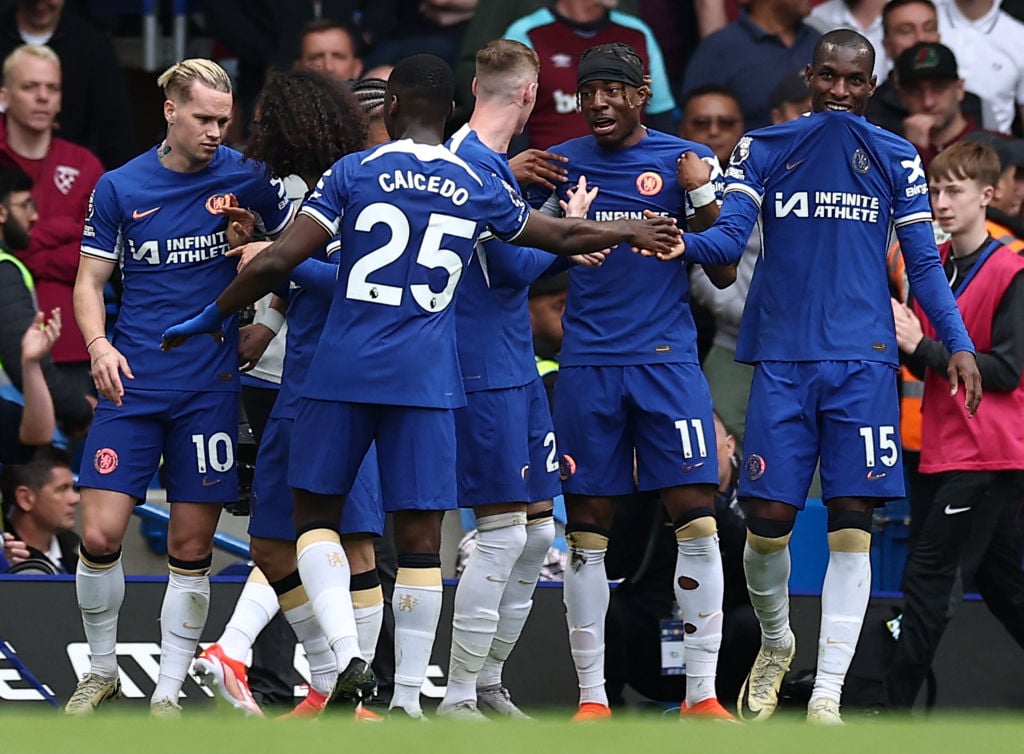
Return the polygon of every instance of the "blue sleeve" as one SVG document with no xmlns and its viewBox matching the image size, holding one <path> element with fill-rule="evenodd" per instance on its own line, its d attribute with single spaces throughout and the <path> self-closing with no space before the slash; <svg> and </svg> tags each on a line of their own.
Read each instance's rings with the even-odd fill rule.
<svg viewBox="0 0 1024 754">
<path fill-rule="evenodd" d="M 261 225 L 269 236 L 274 237 L 281 233 L 291 217 L 291 204 L 287 196 L 283 182 L 278 178 L 268 178 L 262 174 L 262 166 L 260 166 L 260 174 L 253 177 L 246 186 L 245 195 L 242 199 L 241 204 L 257 214 Z"/>
<path fill-rule="evenodd" d="M 951 354 L 960 351 L 975 352 L 974 346 L 968 335 L 954 297 L 944 274 L 936 247 L 931 224 L 927 222 L 914 222 L 897 227 L 896 231 L 901 247 L 911 288 L 940 338 Z"/>
<path fill-rule="evenodd" d="M 121 253 L 121 212 L 113 181 L 108 172 L 100 178 L 90 197 L 87 213 L 83 228 L 82 251 L 90 256 L 98 257 L 110 261 L 117 261 Z"/>
<path fill-rule="evenodd" d="M 699 264 L 722 265 L 733 264 L 741 258 L 760 211 L 753 199 L 745 193 L 737 191 L 726 192 L 719 216 L 712 227 L 699 233 L 685 233 L 684 238 L 686 246 L 684 257 L 685 261 Z"/>
<path fill-rule="evenodd" d="M 335 264 L 311 258 L 307 258 L 292 270 L 290 277 L 294 282 L 317 296 L 330 299 L 333 295 L 336 284 L 339 267 Z"/>
<path fill-rule="evenodd" d="M 571 266 L 567 258 L 559 257 L 535 248 L 505 244 L 496 240 L 484 243 L 484 249 L 487 255 L 489 278 L 492 285 L 513 289 L 520 289 L 530 285 L 539 278 L 556 273 Z"/>
</svg>

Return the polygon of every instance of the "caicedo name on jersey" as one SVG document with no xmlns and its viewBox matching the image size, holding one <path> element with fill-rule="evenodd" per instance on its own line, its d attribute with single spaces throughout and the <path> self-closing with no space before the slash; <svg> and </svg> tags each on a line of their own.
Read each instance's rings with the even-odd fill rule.
<svg viewBox="0 0 1024 754">
<path fill-rule="evenodd" d="M 191 264 L 216 258 L 224 255 L 229 249 L 225 231 L 219 231 L 211 234 L 170 238 L 162 241 L 154 240 L 137 245 L 132 239 L 128 240 L 129 252 L 135 260 L 153 264 Z"/>
<path fill-rule="evenodd" d="M 401 190 L 409 190 L 432 193 L 448 199 L 456 206 L 460 206 L 466 203 L 470 197 L 469 189 L 460 186 L 450 178 L 443 178 L 439 176 L 427 176 L 416 171 L 400 169 L 379 174 L 377 183 L 383 192 L 390 193 Z"/>
</svg>

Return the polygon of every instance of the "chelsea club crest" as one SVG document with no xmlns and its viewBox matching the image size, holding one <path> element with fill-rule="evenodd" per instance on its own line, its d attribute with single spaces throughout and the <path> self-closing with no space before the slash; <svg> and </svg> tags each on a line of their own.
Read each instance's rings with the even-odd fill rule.
<svg viewBox="0 0 1024 754">
<path fill-rule="evenodd" d="M 864 150 L 858 148 L 853 152 L 852 163 L 852 167 L 857 173 L 864 174 L 870 169 L 870 161 L 868 155 Z"/>
</svg>

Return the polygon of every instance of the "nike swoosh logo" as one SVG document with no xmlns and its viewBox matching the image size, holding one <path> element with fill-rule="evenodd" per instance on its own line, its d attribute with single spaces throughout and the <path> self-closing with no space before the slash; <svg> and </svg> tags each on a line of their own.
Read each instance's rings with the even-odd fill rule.
<svg viewBox="0 0 1024 754">
<path fill-rule="evenodd" d="M 187 621 L 182 624 L 184 629 L 189 630 L 202 630 L 203 626 L 194 626 L 187 623 Z"/>
<path fill-rule="evenodd" d="M 502 584 L 507 583 L 507 580 L 502 580 L 494 577 L 490 575 L 486 575 L 486 580 L 495 583 L 500 583 Z"/>
<path fill-rule="evenodd" d="M 141 219 L 153 214 L 162 208 L 158 206 L 158 207 L 148 210 L 141 212 L 137 210 L 133 211 L 132 218 L 135 220 Z"/>
<path fill-rule="evenodd" d="M 202 487 L 208 487 L 213 486 L 220 483 L 222 481 L 221 479 L 209 480 L 205 478 L 202 481 Z"/>
<path fill-rule="evenodd" d="M 839 640 L 835 640 L 831 637 L 826 637 L 826 644 L 833 645 L 844 645 L 849 643 L 844 641 Z"/>
<path fill-rule="evenodd" d="M 798 166 L 804 162 L 805 162 L 807 158 L 802 159 L 792 163 L 786 162 L 786 170 L 791 170 Z"/>
<path fill-rule="evenodd" d="M 875 480 L 885 478 L 888 474 L 885 472 L 879 472 L 869 471 L 866 476 L 868 480 Z"/>
<path fill-rule="evenodd" d="M 954 515 L 971 510 L 971 506 L 955 508 L 948 504 L 944 507 L 944 513 L 947 515 Z"/>
<path fill-rule="evenodd" d="M 711 617 L 717 614 L 720 611 L 713 611 L 708 613 L 698 612 L 698 618 L 703 619 Z"/>
</svg>

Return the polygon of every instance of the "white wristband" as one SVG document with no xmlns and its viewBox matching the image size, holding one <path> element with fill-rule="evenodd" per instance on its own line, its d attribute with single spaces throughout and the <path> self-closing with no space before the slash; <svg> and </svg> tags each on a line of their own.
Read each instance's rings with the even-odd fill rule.
<svg viewBox="0 0 1024 754">
<path fill-rule="evenodd" d="M 253 320 L 254 324 L 260 324 L 268 328 L 273 331 L 276 336 L 285 322 L 285 316 L 278 310 L 268 306 L 256 314 Z"/>
<path fill-rule="evenodd" d="M 710 204 L 716 200 L 716 194 L 714 186 L 710 181 L 708 183 L 688 191 L 688 193 L 694 208 L 700 208 Z"/>
</svg>

